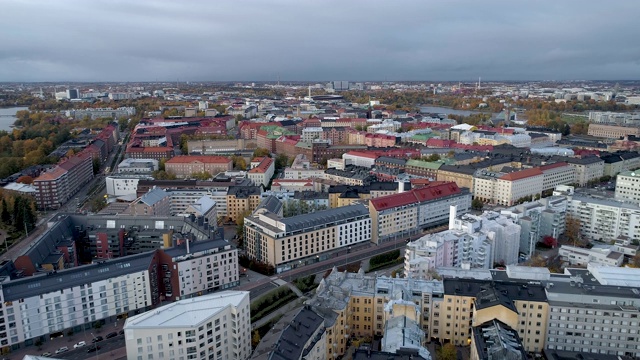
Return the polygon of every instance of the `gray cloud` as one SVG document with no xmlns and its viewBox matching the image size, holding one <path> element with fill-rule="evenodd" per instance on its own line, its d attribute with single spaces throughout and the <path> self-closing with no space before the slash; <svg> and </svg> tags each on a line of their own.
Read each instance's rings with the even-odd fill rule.
<svg viewBox="0 0 640 360">
<path fill-rule="evenodd" d="M 638 79 L 640 72 L 640 44 L 636 39 L 640 26 L 635 17 L 640 11 L 640 1 L 603 2 L 594 0 L 576 1 L 515 1 L 437 0 L 375 1 L 354 0 L 300 1 L 293 0 L 193 1 L 33 0 L 3 0 L 0 18 L 0 81 L 146 81 L 179 79 L 184 81 L 275 80 L 278 76 L 283 80 L 469 80 L 477 78 L 503 80 L 550 79 Z"/>
</svg>

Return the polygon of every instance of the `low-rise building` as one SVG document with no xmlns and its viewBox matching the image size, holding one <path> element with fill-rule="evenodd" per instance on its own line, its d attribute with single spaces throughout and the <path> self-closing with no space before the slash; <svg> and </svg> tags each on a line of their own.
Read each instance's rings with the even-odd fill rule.
<svg viewBox="0 0 640 360">
<path fill-rule="evenodd" d="M 145 159 L 127 158 L 117 165 L 117 173 L 121 174 L 125 173 L 142 174 L 149 174 L 159 169 L 159 161 L 155 159 Z"/>
<path fill-rule="evenodd" d="M 566 245 L 561 245 L 558 254 L 563 260 L 568 262 L 571 265 L 580 265 L 585 266 L 588 264 L 608 266 L 621 266 L 625 257 L 621 252 L 614 251 L 609 248 L 593 248 L 589 249 Z"/>
<path fill-rule="evenodd" d="M 271 180 L 275 171 L 275 162 L 271 157 L 265 157 L 253 159 L 251 163 L 251 168 L 247 174 L 248 177 L 252 182 L 255 186 L 261 186 L 266 187 Z"/>
<path fill-rule="evenodd" d="M 629 135 L 640 136 L 640 128 L 636 127 L 631 127 L 615 125 L 611 125 L 591 123 L 588 128 L 588 135 L 592 136 L 599 137 L 614 139 L 619 139 Z"/>
<path fill-rule="evenodd" d="M 233 163 L 231 159 L 226 157 L 217 156 L 182 155 L 171 158 L 165 162 L 165 171 L 168 173 L 172 173 L 181 178 L 189 178 L 193 174 L 208 173 L 213 177 L 222 172 L 233 170 Z"/>
<path fill-rule="evenodd" d="M 250 304 L 248 291 L 227 291 L 178 301 L 127 319 L 124 326 L 127 354 L 127 359 L 171 358 L 175 359 L 216 358 L 230 358 L 243 360 L 249 357 L 251 350 Z"/>
</svg>

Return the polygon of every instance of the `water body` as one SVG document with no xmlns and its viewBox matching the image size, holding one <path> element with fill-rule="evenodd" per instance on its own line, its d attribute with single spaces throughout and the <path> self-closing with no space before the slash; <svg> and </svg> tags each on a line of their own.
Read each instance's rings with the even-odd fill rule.
<svg viewBox="0 0 640 360">
<path fill-rule="evenodd" d="M 422 106 L 424 107 L 420 107 L 420 112 L 423 113 L 432 113 L 449 115 L 450 114 L 456 115 L 467 116 L 474 114 L 481 113 L 478 111 L 459 110 L 448 108 L 442 107 L 426 106 Z"/>
<path fill-rule="evenodd" d="M 24 110 L 28 110 L 28 107 L 12 107 L 10 108 L 0 108 L 0 130 L 4 130 L 10 132 L 12 131 L 12 126 L 17 119 L 15 116 L 18 111 Z"/>
</svg>

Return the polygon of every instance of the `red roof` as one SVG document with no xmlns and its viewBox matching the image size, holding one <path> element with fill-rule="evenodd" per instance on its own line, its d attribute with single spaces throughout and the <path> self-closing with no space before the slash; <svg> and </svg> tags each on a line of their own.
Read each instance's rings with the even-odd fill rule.
<svg viewBox="0 0 640 360">
<path fill-rule="evenodd" d="M 170 159 L 166 161 L 166 164 L 185 163 L 190 163 L 197 162 L 213 164 L 214 163 L 222 164 L 226 164 L 232 161 L 232 160 L 226 157 L 220 156 L 193 155 L 180 155 L 182 156 L 177 156 Z"/>
<path fill-rule="evenodd" d="M 273 159 L 269 157 L 264 157 L 261 159 L 255 159 L 251 162 L 255 162 L 256 160 L 261 161 L 259 165 L 249 170 L 249 173 L 265 173 L 271 165 L 273 163 Z"/>
<path fill-rule="evenodd" d="M 384 196 L 370 200 L 371 203 L 377 211 L 380 211 L 393 208 L 420 202 L 424 202 L 431 201 L 448 196 L 461 193 L 460 189 L 455 182 L 447 182 L 411 190 L 406 192 Z"/>
<path fill-rule="evenodd" d="M 345 154 L 348 155 L 362 157 L 373 159 L 377 159 L 379 156 L 375 154 L 370 152 L 356 151 L 350 151 Z"/>
<path fill-rule="evenodd" d="M 538 168 L 532 168 L 524 170 L 518 171 L 511 173 L 506 174 L 499 178 L 499 179 L 503 180 L 512 181 L 520 180 L 526 178 L 541 175 L 543 175 L 542 171 Z"/>
<path fill-rule="evenodd" d="M 541 166 L 538 168 L 542 171 L 548 170 L 556 168 L 568 166 L 569 165 L 565 162 L 559 162 L 557 163 L 549 164 Z"/>
</svg>

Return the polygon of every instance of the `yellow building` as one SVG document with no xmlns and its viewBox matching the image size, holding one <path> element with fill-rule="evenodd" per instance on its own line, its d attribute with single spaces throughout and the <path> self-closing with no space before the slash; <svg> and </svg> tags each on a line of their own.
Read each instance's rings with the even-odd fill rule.
<svg viewBox="0 0 640 360">
<path fill-rule="evenodd" d="M 544 348 L 549 308 L 544 286 L 537 284 L 510 282 L 475 280 L 466 279 L 444 279 L 445 294 L 440 318 L 441 326 L 439 339 L 443 342 L 449 342 L 463 346 L 470 345 L 472 336 L 471 327 L 478 326 L 493 320 L 498 320 L 516 330 L 526 351 L 531 352 L 540 352 Z"/>
<path fill-rule="evenodd" d="M 228 221 L 236 222 L 240 216 L 243 216 L 254 211 L 261 202 L 261 188 L 257 186 L 233 186 L 228 189 L 226 198 L 227 202 L 227 215 Z"/>
</svg>

